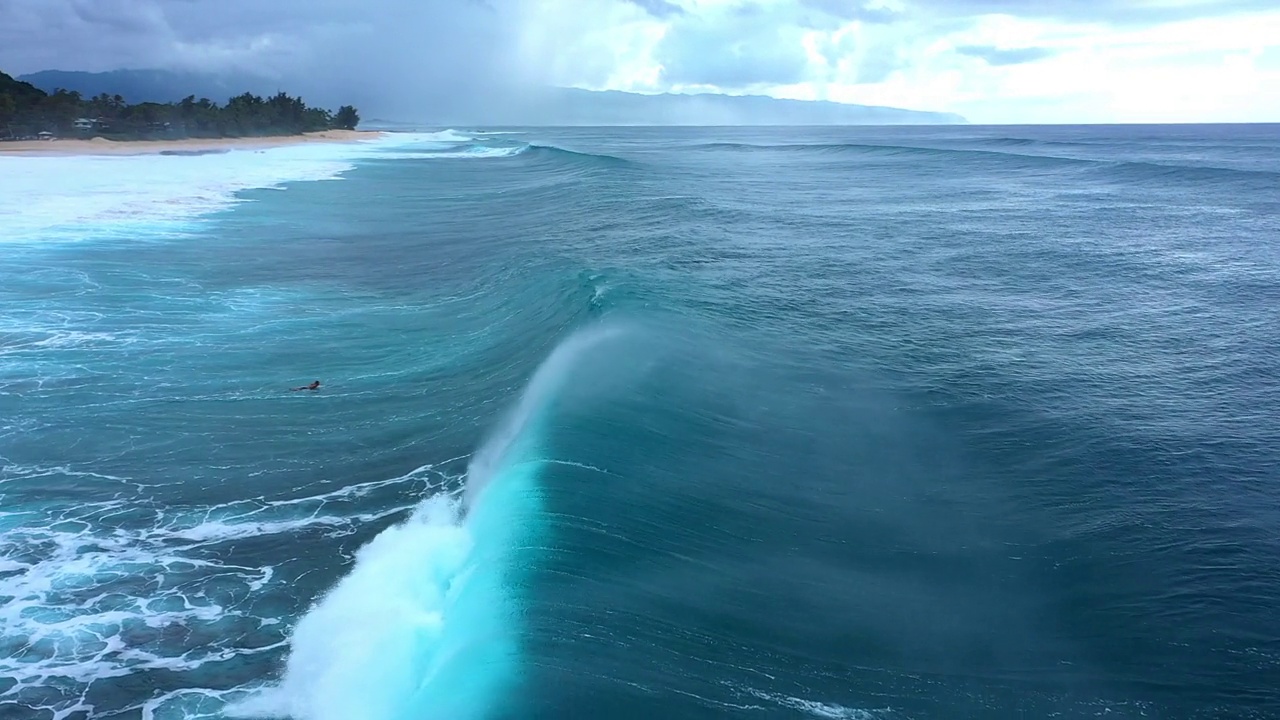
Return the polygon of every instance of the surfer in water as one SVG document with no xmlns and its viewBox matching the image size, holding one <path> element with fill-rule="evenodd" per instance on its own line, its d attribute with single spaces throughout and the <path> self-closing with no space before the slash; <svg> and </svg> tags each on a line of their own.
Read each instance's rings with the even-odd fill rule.
<svg viewBox="0 0 1280 720">
<path fill-rule="evenodd" d="M 321 384 L 318 379 L 307 385 L 299 387 L 291 388 L 291 391 L 311 390 L 312 391 L 317 390 Z"/>
</svg>

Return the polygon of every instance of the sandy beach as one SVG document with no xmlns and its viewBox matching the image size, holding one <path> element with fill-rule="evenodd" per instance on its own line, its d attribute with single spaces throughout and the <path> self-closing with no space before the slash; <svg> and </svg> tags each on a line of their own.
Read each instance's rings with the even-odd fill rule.
<svg viewBox="0 0 1280 720">
<path fill-rule="evenodd" d="M 103 138 L 83 139 L 70 139 L 0 142 L 0 155 L 47 156 L 80 155 L 138 155 L 168 153 L 183 154 L 249 149 L 261 149 L 312 143 L 340 143 L 379 139 L 384 133 L 373 131 L 332 130 L 289 136 L 201 139 L 118 141 Z"/>
</svg>

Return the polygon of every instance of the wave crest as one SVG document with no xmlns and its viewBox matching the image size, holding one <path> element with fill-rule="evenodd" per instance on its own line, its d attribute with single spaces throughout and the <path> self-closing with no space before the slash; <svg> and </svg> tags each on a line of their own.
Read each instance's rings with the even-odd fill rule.
<svg viewBox="0 0 1280 720">
<path fill-rule="evenodd" d="M 617 331 L 597 327 L 568 337 L 539 367 L 513 410 L 470 461 L 463 498 L 439 494 L 424 499 L 407 522 L 387 529 L 359 551 L 353 569 L 302 618 L 289 638 L 291 647 L 283 682 L 229 709 L 234 716 L 293 718 L 297 720 L 396 720 L 406 718 L 462 720 L 487 716 L 495 696 L 515 678 L 517 645 L 515 578 L 526 538 L 535 532 L 540 513 L 537 485 L 545 424 L 560 390 L 585 353 Z"/>
</svg>

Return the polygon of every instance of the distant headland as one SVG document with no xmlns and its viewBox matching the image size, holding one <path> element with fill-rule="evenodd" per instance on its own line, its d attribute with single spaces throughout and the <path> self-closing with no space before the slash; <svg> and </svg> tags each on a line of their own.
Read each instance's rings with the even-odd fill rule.
<svg viewBox="0 0 1280 720">
<path fill-rule="evenodd" d="M 95 138 L 121 141 L 264 138 L 318 134 L 329 135 L 331 131 L 354 131 L 360 121 L 358 110 L 350 105 L 341 106 L 336 112 L 308 106 L 302 100 L 282 92 L 265 98 L 248 92 L 230 98 L 224 105 L 192 95 L 176 102 L 130 104 L 120 95 L 100 94 L 86 99 L 79 92 L 58 89 L 50 93 L 0 72 L 0 140 L 31 141 L 63 138 L 87 140 Z"/>
</svg>

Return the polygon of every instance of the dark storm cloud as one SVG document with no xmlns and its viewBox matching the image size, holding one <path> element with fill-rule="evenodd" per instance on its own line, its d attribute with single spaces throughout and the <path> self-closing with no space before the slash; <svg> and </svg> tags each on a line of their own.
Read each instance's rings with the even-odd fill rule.
<svg viewBox="0 0 1280 720">
<path fill-rule="evenodd" d="M 0 0 L 0 69 L 15 74 L 50 68 L 103 69 L 144 64 L 165 56 L 174 41 L 174 35 L 164 17 L 161 4 L 148 0 Z"/>
<path fill-rule="evenodd" d="M 163 32 L 168 29 L 159 6 L 127 0 L 71 0 L 68 8 L 79 22 L 89 26 L 97 26 L 105 30 L 142 35 L 157 32 Z"/>
<path fill-rule="evenodd" d="M 182 49 L 199 39 L 212 37 L 209 29 L 230 26 L 226 14 L 235 3 L 227 3 L 224 12 L 198 3 L 155 0 L 0 0 L 0 67 L 19 73 L 45 69 L 105 70 L 126 67 L 164 67 L 188 62 Z M 223 44 L 246 40 L 256 34 L 256 16 L 232 27 Z M 174 22 L 168 12 L 192 9 L 189 23 Z"/>
<path fill-rule="evenodd" d="M 0 69 L 15 74 L 50 69 L 101 71 L 120 68 L 152 68 L 251 73 L 279 79 L 281 85 L 321 101 L 345 100 L 396 112 L 416 112 L 450 103 L 479 101 L 522 84 L 526 67 L 509 56 L 518 27 L 513 17 L 501 11 L 519 0 L 379 0 L 375 3 L 349 0 L 0 0 Z"/>
<path fill-rule="evenodd" d="M 415 53 L 447 58 L 459 52 L 461 61 L 490 51 L 481 41 L 491 39 L 488 32 L 500 28 L 503 15 L 490 3 L 472 0 L 279 0 L 15 0 L 0 0 L 0 62 L 24 71 L 58 65 L 87 69 L 120 68 L 118 40 L 125 37 L 138 45 L 124 60 L 147 59 L 159 66 L 188 60 L 183 53 L 200 44 L 230 48 L 242 47 L 249 56 L 256 41 L 275 37 L 298 54 L 321 56 L 352 47 L 322 44 L 338 35 L 366 38 L 367 49 L 385 51 L 387 45 L 413 46 Z M 360 62 L 360 55 L 343 58 L 350 62 Z M 377 32 L 377 41 L 367 40 L 373 30 Z"/>
<path fill-rule="evenodd" d="M 1031 47 L 1011 49 L 1002 49 L 991 46 L 962 46 L 955 49 L 960 54 L 981 59 L 991 66 L 1002 66 L 1022 64 L 1050 57 L 1056 54 L 1055 50 L 1039 47 Z"/>
</svg>

